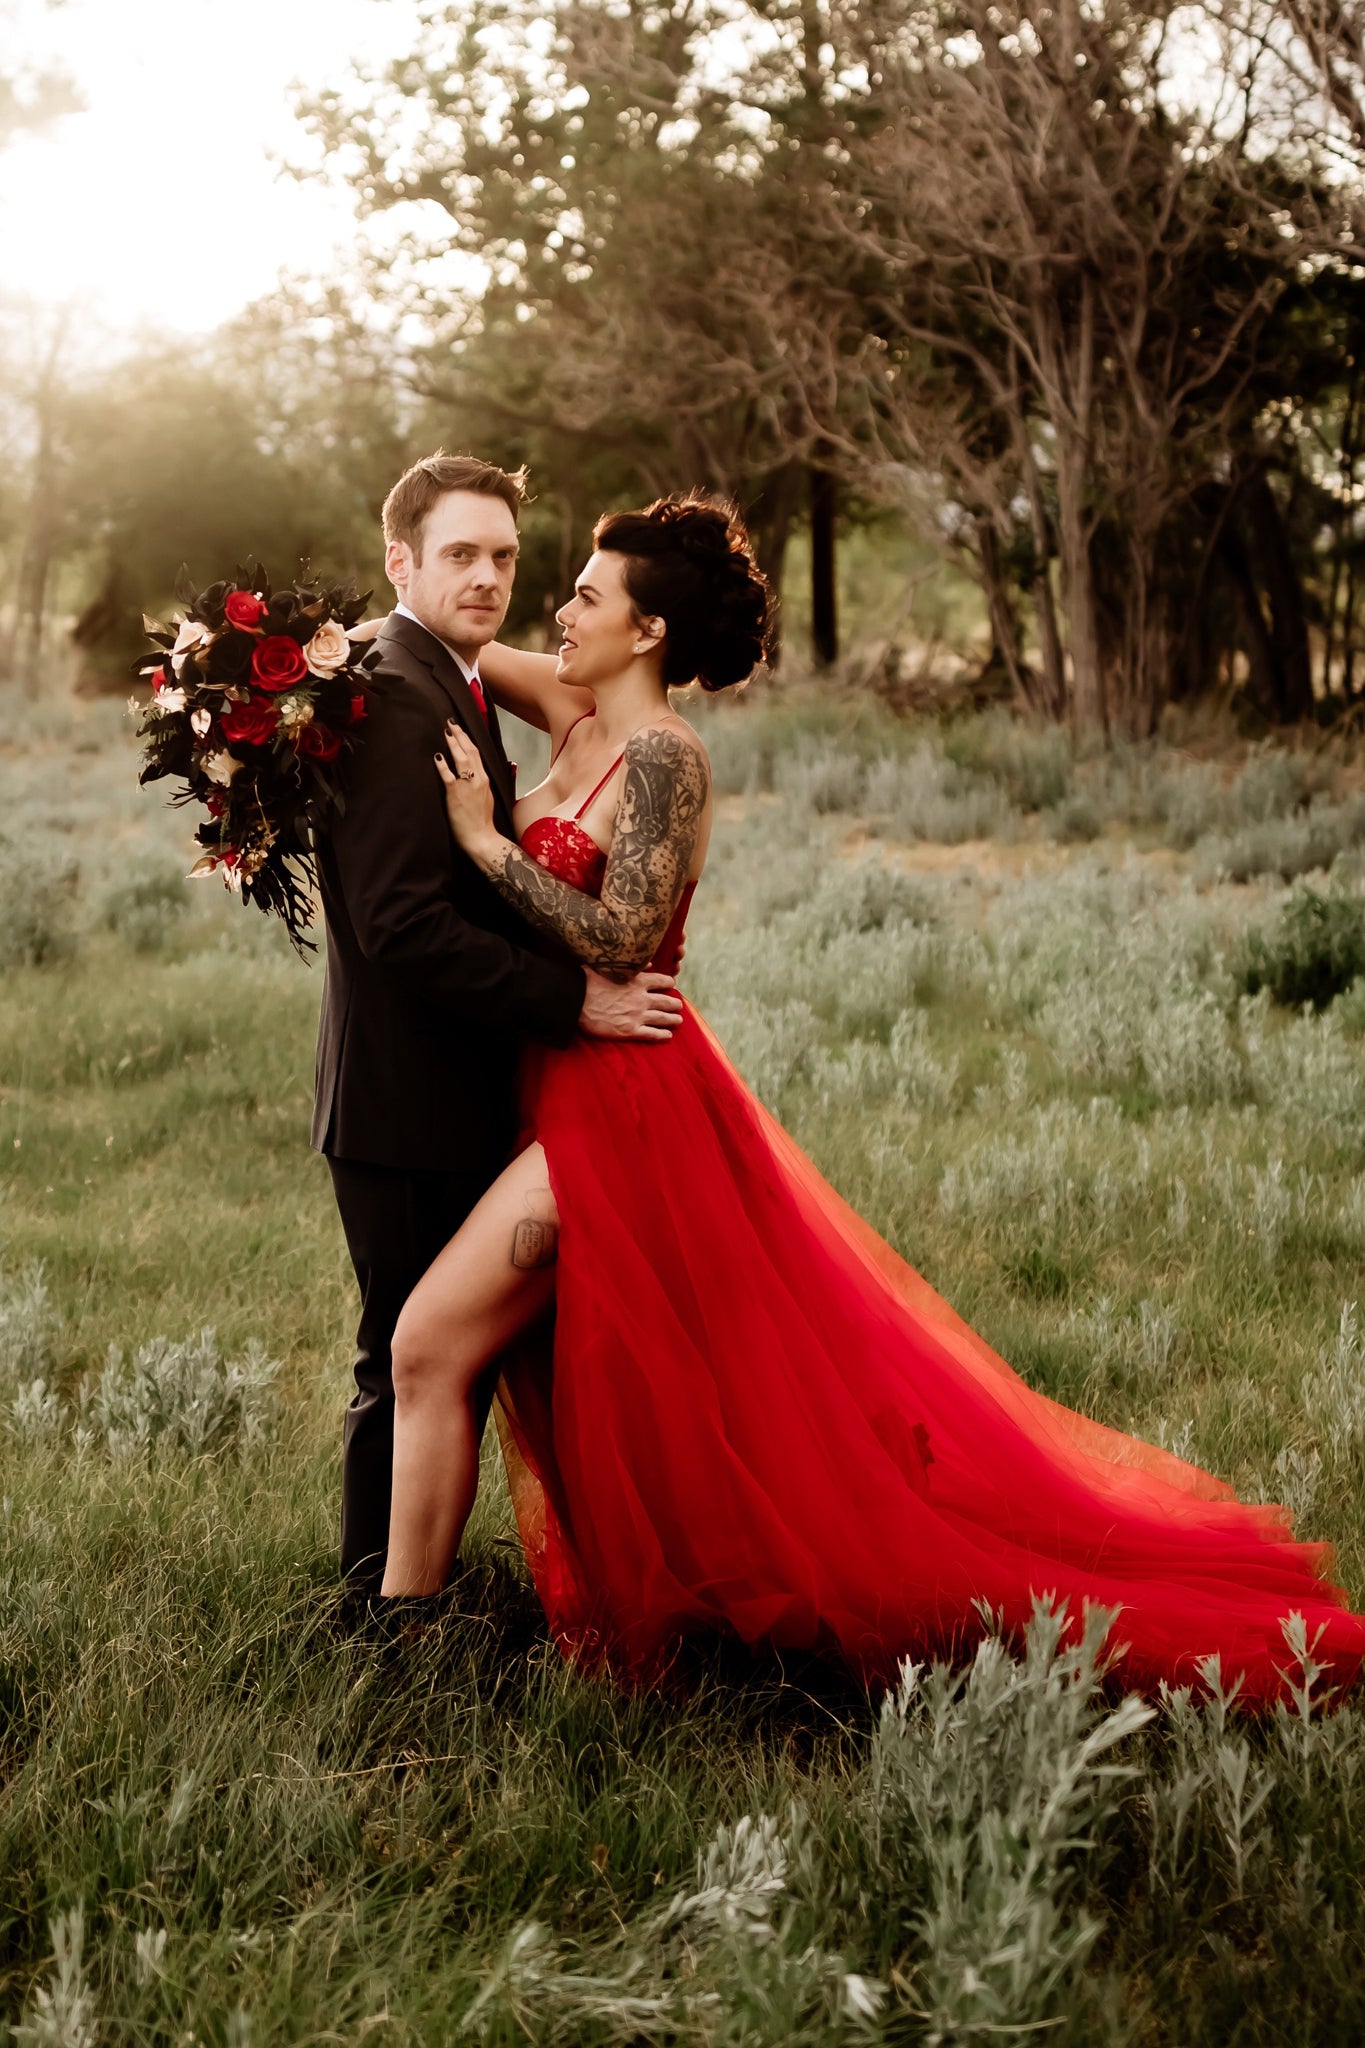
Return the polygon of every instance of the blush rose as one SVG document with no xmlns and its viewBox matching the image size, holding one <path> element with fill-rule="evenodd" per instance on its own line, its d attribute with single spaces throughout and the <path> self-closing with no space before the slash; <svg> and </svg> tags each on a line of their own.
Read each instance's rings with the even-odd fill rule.
<svg viewBox="0 0 1365 2048">
<path fill-rule="evenodd" d="M 316 674 L 329 676 L 348 662 L 351 654 L 350 642 L 343 628 L 333 620 L 320 625 L 304 650 L 307 665 Z"/>
</svg>

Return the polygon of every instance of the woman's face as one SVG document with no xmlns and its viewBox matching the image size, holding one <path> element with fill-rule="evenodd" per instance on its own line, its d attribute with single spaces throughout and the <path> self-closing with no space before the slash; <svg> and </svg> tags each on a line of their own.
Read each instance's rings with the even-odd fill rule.
<svg viewBox="0 0 1365 2048">
<path fill-rule="evenodd" d="M 558 659 L 557 677 L 567 684 L 590 689 L 625 672 L 641 654 L 662 641 L 662 621 L 640 621 L 624 583 L 625 557 L 618 553 L 595 551 L 576 583 L 574 596 L 555 614 L 564 636 Z"/>
</svg>

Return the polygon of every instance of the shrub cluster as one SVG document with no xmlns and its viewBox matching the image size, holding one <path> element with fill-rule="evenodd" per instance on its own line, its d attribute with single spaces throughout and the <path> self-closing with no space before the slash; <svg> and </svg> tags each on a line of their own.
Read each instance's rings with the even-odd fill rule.
<svg viewBox="0 0 1365 2048">
<path fill-rule="evenodd" d="M 1020 1655 L 989 1632 L 966 1667 L 907 1665 L 884 1704 L 865 1760 L 841 1789 L 835 1829 L 800 1805 L 722 1825 L 699 1852 L 694 1882 L 595 1941 L 560 1936 L 542 1919 L 521 1920 L 486 1970 L 464 2024 L 486 2040 L 515 2025 L 536 2040 L 596 2038 L 643 2043 L 778 2038 L 777 2015 L 782 2039 L 848 2044 L 871 2037 L 947 2043 L 1048 2031 L 1070 2043 L 1127 2038 L 1106 2004 L 1105 1976 L 1087 1971 L 1099 1943 L 1128 1969 L 1140 1961 L 1152 2018 L 1174 2019 L 1181 1992 L 1150 1969 L 1153 1953 L 1179 1945 L 1191 1931 L 1257 1919 L 1272 1957 L 1258 1977 L 1258 1998 L 1288 2018 L 1306 1941 L 1321 1966 L 1312 2001 L 1341 2012 L 1350 1963 L 1322 1911 L 1330 1841 L 1342 1835 L 1337 1772 L 1361 1753 L 1361 1723 L 1350 1710 L 1321 1722 L 1322 1675 L 1297 1617 L 1286 1626 L 1285 1666 L 1295 1690 L 1261 1738 L 1246 1730 L 1213 1661 L 1199 1689 L 1168 1692 L 1158 1708 L 1105 1684 L 1103 1646 L 1113 1616 L 1091 1610 L 1081 1641 L 1065 1641 L 1064 1614 L 1040 1600 Z M 866 1938 L 869 1923 L 906 1929 L 910 1948 L 895 1970 Z M 1305 1924 L 1305 1887 L 1316 1908 L 1312 1933 Z"/>
<path fill-rule="evenodd" d="M 177 1343 L 160 1336 L 139 1347 L 129 1362 L 118 1346 L 111 1346 L 101 1373 L 80 1379 L 71 1414 L 60 1390 L 63 1363 L 62 1324 L 41 1265 L 35 1264 L 10 1277 L 0 1267 L 0 1426 L 29 1446 L 55 1443 L 65 1434 L 78 1452 L 96 1450 L 113 1459 L 162 1453 L 196 1456 L 231 1447 L 243 1455 L 261 1440 L 273 1411 L 273 1390 L 281 1366 L 253 1339 L 237 1361 L 223 1358 L 214 1330 L 207 1327 Z"/>
<path fill-rule="evenodd" d="M 1292 892 L 1271 928 L 1247 933 L 1232 968 L 1238 986 L 1252 996 L 1266 988 L 1276 1003 L 1297 1008 L 1307 1004 L 1322 1011 L 1365 973 L 1365 897 L 1340 888 L 1323 891 L 1302 884 Z"/>
<path fill-rule="evenodd" d="M 72 856 L 44 843 L 25 844 L 13 836 L 0 836 L 0 968 L 39 966 L 70 956 L 76 945 L 76 903 L 80 874 L 79 864 Z"/>
</svg>

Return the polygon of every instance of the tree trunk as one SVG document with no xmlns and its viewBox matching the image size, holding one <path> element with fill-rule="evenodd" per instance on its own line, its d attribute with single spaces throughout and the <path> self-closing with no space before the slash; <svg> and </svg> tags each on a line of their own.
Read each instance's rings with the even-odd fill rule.
<svg viewBox="0 0 1365 2048">
<path fill-rule="evenodd" d="M 836 571 L 837 511 L 837 480 L 831 472 L 821 467 L 812 467 L 810 474 L 811 584 L 811 638 L 816 667 L 829 668 L 837 661 L 839 652 Z"/>
<path fill-rule="evenodd" d="M 977 515 L 974 520 L 982 584 L 988 607 L 993 646 L 991 667 L 998 663 L 1008 672 L 1019 707 L 1035 715 L 1047 715 L 1047 708 L 1040 700 L 1039 681 L 1023 659 L 1013 597 L 1001 565 L 998 536 L 988 516 Z"/>
<path fill-rule="evenodd" d="M 1059 721 L 1065 716 L 1067 705 L 1067 687 L 1064 654 L 1052 584 L 1050 558 L 1044 557 L 1040 571 L 1030 586 L 1039 638 L 1049 717 Z"/>
<path fill-rule="evenodd" d="M 1358 588 L 1358 554 L 1353 550 L 1348 561 L 1344 609 L 1343 638 L 1343 693 L 1348 701 L 1352 701 L 1357 694 L 1354 681 L 1357 646 L 1355 635 L 1355 625 Z"/>
<path fill-rule="evenodd" d="M 1132 575 L 1126 607 L 1123 659 L 1121 725 L 1129 739 L 1147 739 L 1155 731 L 1161 707 L 1170 699 L 1173 644 L 1169 603 L 1165 596 L 1157 546 L 1149 543 L 1144 557 L 1134 543 Z"/>
<path fill-rule="evenodd" d="M 1263 469 L 1249 480 L 1242 494 L 1242 510 L 1254 561 L 1270 605 L 1269 637 L 1274 673 L 1274 702 L 1278 719 L 1286 724 L 1314 716 L 1314 708 L 1309 641 L 1301 581 L 1293 559 L 1281 510 Z M 1259 613 L 1261 600 L 1254 589 L 1251 594 Z"/>
<path fill-rule="evenodd" d="M 770 645 L 769 666 L 775 669 L 780 661 L 782 633 L 781 595 L 791 526 L 797 507 L 802 475 L 801 466 L 794 458 L 769 473 L 748 510 L 748 523 L 754 538 L 756 560 L 776 599 Z"/>
<path fill-rule="evenodd" d="M 54 485 L 52 475 L 52 422 L 48 393 L 41 393 L 38 404 L 38 434 L 17 584 L 15 671 L 20 688 L 35 695 L 41 694 L 44 650 L 44 632 L 55 532 Z"/>
<path fill-rule="evenodd" d="M 1224 534 L 1221 550 L 1230 579 L 1241 629 L 1241 644 L 1248 663 L 1247 697 L 1271 723 L 1279 720 L 1281 696 L 1280 675 L 1274 643 L 1265 618 L 1256 581 L 1240 532 L 1230 523 Z"/>
<path fill-rule="evenodd" d="M 1066 612 L 1071 668 L 1067 701 L 1073 733 L 1078 739 L 1103 736 L 1107 727 L 1102 643 L 1091 549 L 1092 530 L 1088 486 L 1091 456 L 1089 430 L 1094 400 L 1095 340 L 1095 296 L 1092 278 L 1082 277 L 1079 316 L 1073 328 L 1064 323 L 1055 301 L 1040 291 L 1033 303 L 1033 324 L 1042 375 L 1042 400 L 1053 430 L 1063 604 Z M 1074 5 L 1062 12 L 1062 22 L 1073 27 Z"/>
<path fill-rule="evenodd" d="M 1054 542 L 1038 468 L 1021 412 L 1015 404 L 1010 408 L 1013 437 L 1026 489 L 1037 569 L 1030 584 L 1042 662 L 1042 683 L 1046 715 L 1058 721 L 1065 715 L 1067 703 L 1065 664 L 1052 587 L 1051 570 Z"/>
<path fill-rule="evenodd" d="M 1345 403 L 1338 461 L 1341 479 L 1332 517 L 1332 572 L 1326 609 L 1320 685 L 1324 698 L 1334 697 L 1333 667 L 1345 555 L 1353 525 L 1360 432 L 1360 395 L 1361 361 L 1359 355 L 1353 360 Z M 1352 694 L 1347 662 L 1343 663 L 1342 696 L 1349 701 Z M 1345 646 L 1350 647 L 1349 605 Z"/>
<path fill-rule="evenodd" d="M 1059 435 L 1057 470 L 1060 554 L 1071 663 L 1069 706 L 1072 729 L 1078 740 L 1103 735 L 1106 728 L 1101 641 L 1084 485 L 1085 456 L 1078 443 L 1065 448 Z"/>
<path fill-rule="evenodd" d="M 1038 559 L 1038 570 L 1028 588 L 1038 629 L 1038 646 L 1044 666 L 1044 708 L 1050 719 L 1060 719 L 1066 712 L 1066 660 L 1062 654 L 1062 636 L 1056 622 L 1056 603 L 1052 597 L 1052 532 L 1041 480 L 1022 421 L 1015 437 L 1029 502 L 1029 525 L 1033 530 L 1033 553 Z"/>
<path fill-rule="evenodd" d="M 20 686 L 37 694 L 42 686 L 45 624 L 58 524 L 58 487 L 54 454 L 60 367 L 70 315 L 68 310 L 56 318 L 33 396 L 36 441 L 29 497 L 17 579 L 15 673 Z"/>
</svg>

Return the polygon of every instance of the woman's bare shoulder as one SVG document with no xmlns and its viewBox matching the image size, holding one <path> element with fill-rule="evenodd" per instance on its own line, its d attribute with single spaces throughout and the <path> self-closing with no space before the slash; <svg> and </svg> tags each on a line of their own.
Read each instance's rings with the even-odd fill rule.
<svg viewBox="0 0 1365 2048">
<path fill-rule="evenodd" d="M 669 712 L 639 728 L 632 736 L 626 750 L 626 759 L 662 758 L 677 760 L 691 757 L 709 779 L 710 763 L 706 748 L 695 728 L 678 713 Z M 679 753 L 679 744 L 685 752 Z"/>
</svg>

